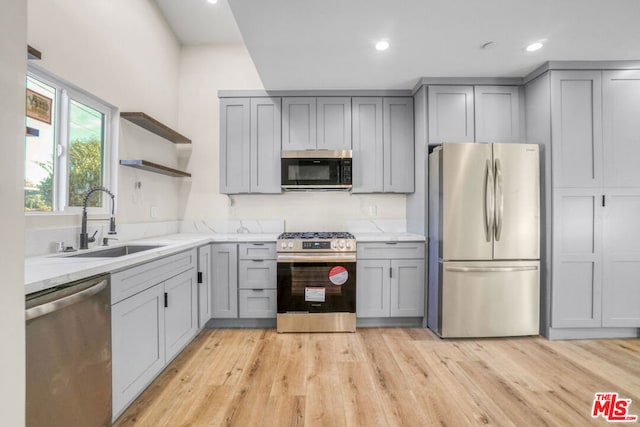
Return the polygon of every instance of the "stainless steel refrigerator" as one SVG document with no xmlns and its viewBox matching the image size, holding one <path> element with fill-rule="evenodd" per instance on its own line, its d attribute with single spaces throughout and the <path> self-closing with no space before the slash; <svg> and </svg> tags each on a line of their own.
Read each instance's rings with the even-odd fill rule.
<svg viewBox="0 0 640 427">
<path fill-rule="evenodd" d="M 533 335 L 539 334 L 540 233 L 539 146 L 530 144 L 447 143 L 436 148 L 429 156 L 429 258 L 428 327 L 443 337 L 483 337 Z"/>
</svg>

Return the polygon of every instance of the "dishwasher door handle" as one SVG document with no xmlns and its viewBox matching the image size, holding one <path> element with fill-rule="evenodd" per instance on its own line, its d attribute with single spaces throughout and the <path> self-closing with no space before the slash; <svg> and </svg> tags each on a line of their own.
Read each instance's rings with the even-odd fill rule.
<svg viewBox="0 0 640 427">
<path fill-rule="evenodd" d="M 104 290 L 108 284 L 108 280 L 104 279 L 93 286 L 71 295 L 27 309 L 25 313 L 26 321 L 34 319 L 59 310 L 63 308 L 89 298 L 94 295 Z"/>
</svg>

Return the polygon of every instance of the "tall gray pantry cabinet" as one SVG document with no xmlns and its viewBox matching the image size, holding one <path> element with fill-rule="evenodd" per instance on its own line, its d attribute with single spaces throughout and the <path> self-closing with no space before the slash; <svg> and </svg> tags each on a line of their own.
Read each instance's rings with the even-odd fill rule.
<svg viewBox="0 0 640 427">
<path fill-rule="evenodd" d="M 544 144 L 546 153 L 545 201 L 547 206 L 544 216 L 547 232 L 543 248 L 547 253 L 547 273 L 551 286 L 545 297 L 550 315 L 549 338 L 580 337 L 637 336 L 640 319 L 640 188 L 640 70 L 580 70 L 549 70 L 527 84 L 527 107 L 528 141 Z"/>
</svg>

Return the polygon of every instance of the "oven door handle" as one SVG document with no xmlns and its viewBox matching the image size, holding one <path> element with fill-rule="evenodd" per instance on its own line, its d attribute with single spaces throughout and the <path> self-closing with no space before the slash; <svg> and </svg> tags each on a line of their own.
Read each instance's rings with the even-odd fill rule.
<svg viewBox="0 0 640 427">
<path fill-rule="evenodd" d="M 344 263 L 351 262 L 356 262 L 356 254 L 343 254 L 339 253 L 337 254 L 279 254 L 277 257 L 277 263 L 317 263 L 340 262 Z"/>
</svg>

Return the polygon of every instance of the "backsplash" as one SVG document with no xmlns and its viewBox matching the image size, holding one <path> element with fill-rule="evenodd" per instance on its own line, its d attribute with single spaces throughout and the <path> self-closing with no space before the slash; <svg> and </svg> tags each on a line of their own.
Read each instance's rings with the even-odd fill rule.
<svg viewBox="0 0 640 427">
<path fill-rule="evenodd" d="M 245 233 L 280 233 L 284 231 L 284 220 L 248 220 L 190 220 L 180 221 L 179 231 L 182 233 L 205 233 L 222 234 Z"/>
<path fill-rule="evenodd" d="M 42 255 L 48 254 L 56 252 L 57 242 L 64 242 L 64 246 L 71 246 L 77 250 L 79 242 L 80 227 L 68 227 L 66 228 L 30 228 L 25 230 L 24 243 L 24 251 L 26 257 Z M 133 223 L 129 224 L 117 224 L 117 235 L 112 236 L 121 241 L 127 241 L 175 233 L 179 231 L 179 221 L 167 221 L 165 222 Z M 103 237 L 109 237 L 108 232 L 109 227 L 108 222 L 93 227 L 90 221 L 88 228 L 89 234 L 92 235 L 95 230 L 98 230 L 95 243 L 91 243 L 90 246 L 100 245 Z"/>
</svg>

